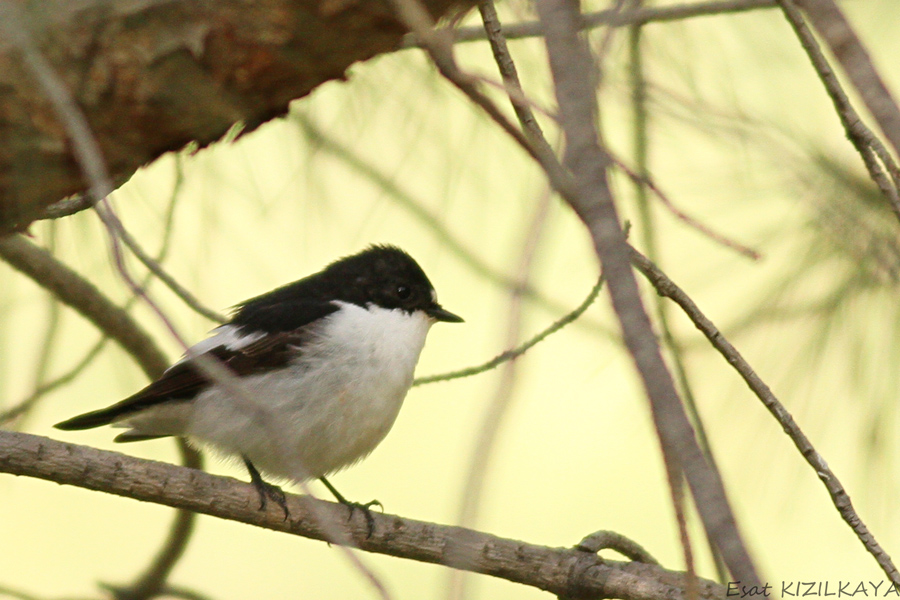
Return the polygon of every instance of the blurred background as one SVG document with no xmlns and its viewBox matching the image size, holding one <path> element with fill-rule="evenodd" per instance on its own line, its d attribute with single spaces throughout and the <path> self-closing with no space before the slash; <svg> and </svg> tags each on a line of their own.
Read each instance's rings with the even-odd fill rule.
<svg viewBox="0 0 900 600">
<path fill-rule="evenodd" d="M 755 262 L 699 233 L 616 172 L 612 180 L 622 216 L 631 223 L 631 235 L 721 328 L 782 400 L 846 487 L 858 511 L 888 553 L 900 554 L 898 427 L 900 229 L 848 142 L 818 79 L 779 10 L 765 10 L 646 25 L 638 35 L 627 28 L 593 30 L 589 40 L 603 55 L 600 119 L 607 144 L 626 164 L 639 164 L 643 138 L 648 171 L 682 211 L 763 256 Z M 589 238 L 573 214 L 550 193 L 542 173 L 525 154 L 438 74 L 419 50 L 409 49 L 352 67 L 348 82 L 328 83 L 294 104 L 289 115 L 201 151 L 167 155 L 138 173 L 111 198 L 128 231 L 207 306 L 220 311 L 375 243 L 399 244 L 421 262 L 446 308 L 466 318 L 464 326 L 434 326 L 416 372 L 421 377 L 479 364 L 546 328 L 584 300 L 599 275 Z M 656 437 L 634 370 L 619 341 L 607 298 L 604 294 L 578 321 L 539 344 L 513 364 L 474 377 L 414 387 L 389 437 L 366 461 L 331 478 L 345 496 L 363 502 L 377 497 L 389 512 L 424 521 L 458 523 L 473 458 L 485 462 L 484 485 L 471 526 L 497 535 L 553 546 L 570 546 L 597 529 L 615 530 L 641 543 L 669 569 L 684 568 Z M 885 577 L 836 513 L 822 485 L 757 399 L 677 310 L 665 309 L 689 383 L 742 528 L 765 579 L 776 586 L 793 581 L 880 581 Z M 145 568 L 165 537 L 173 512 L 166 508 L 25 478 L 0 477 L 0 586 L 42 598 L 101 596 L 96 583 L 126 584 Z M 14 407 L 83 362 L 78 374 L 2 426 L 152 459 L 178 462 L 171 439 L 115 447 L 113 431 L 59 432 L 51 424 L 128 396 L 147 382 L 131 359 L 93 327 L 0 262 L 0 412 Z M 195 534 L 170 581 L 213 599 L 306 596 L 320 598 L 374 597 L 374 592 L 336 549 L 317 542 L 200 516 Z M 34 239 L 122 306 L 132 297 L 110 261 L 105 231 L 93 212 L 33 225 Z M 899 5 L 892 0 L 842 3 L 892 90 L 898 89 Z M 446 598 L 449 570 L 382 556 L 361 555 L 397 598 Z M 555 106 L 541 40 L 510 41 L 527 94 L 550 113 Z M 200 340 L 213 326 L 154 280 L 149 290 L 189 342 Z M 543 592 L 487 577 L 470 576 L 465 589 L 469 598 L 540 598 Z M 486 41 L 457 45 L 463 68 L 499 81 Z M 148 308 L 137 301 L 129 309 L 175 361 L 182 350 Z M 490 452 L 476 451 L 483 422 L 499 401 L 504 405 Z M 716 577 L 699 524 L 691 518 L 701 575 Z M 505 22 L 534 18 L 529 5 L 519 1 L 499 6 Z M 247 479 L 242 467 L 206 458 L 209 471 Z M 551 119 L 538 115 L 552 144 L 560 141 Z M 635 80 L 642 81 L 646 102 L 634 102 Z M 646 306 L 658 315 L 655 294 L 647 289 Z M 476 11 L 463 24 L 478 24 Z"/>
</svg>

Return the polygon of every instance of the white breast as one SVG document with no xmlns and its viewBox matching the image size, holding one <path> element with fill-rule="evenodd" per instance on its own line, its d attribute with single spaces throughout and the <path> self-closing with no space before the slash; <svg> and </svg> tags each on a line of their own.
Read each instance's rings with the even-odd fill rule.
<svg viewBox="0 0 900 600">
<path fill-rule="evenodd" d="M 431 321 L 423 312 L 409 313 L 372 306 L 364 308 L 341 301 L 339 310 L 324 318 L 304 344 L 297 359 L 290 366 L 270 373 L 245 378 L 249 397 L 236 400 L 213 387 L 194 401 L 187 434 L 225 453 L 246 456 L 261 470 L 275 476 L 299 480 L 322 476 L 353 463 L 370 453 L 391 428 L 410 385 Z"/>
</svg>

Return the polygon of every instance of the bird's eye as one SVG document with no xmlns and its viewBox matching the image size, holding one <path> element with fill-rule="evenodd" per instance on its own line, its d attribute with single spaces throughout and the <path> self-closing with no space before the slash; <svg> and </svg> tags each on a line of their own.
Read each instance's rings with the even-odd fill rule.
<svg viewBox="0 0 900 600">
<path fill-rule="evenodd" d="M 399 299 L 404 300 L 409 299 L 412 293 L 411 289 L 404 285 L 399 285 L 396 289 L 396 295 Z"/>
</svg>

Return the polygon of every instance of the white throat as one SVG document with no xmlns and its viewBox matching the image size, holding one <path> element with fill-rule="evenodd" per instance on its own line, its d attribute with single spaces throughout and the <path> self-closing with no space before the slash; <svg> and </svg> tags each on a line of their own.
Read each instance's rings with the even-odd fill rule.
<svg viewBox="0 0 900 600">
<path fill-rule="evenodd" d="M 380 376 L 399 382 L 405 381 L 405 388 L 411 384 L 413 373 L 432 321 L 423 311 L 416 311 L 411 314 L 400 309 L 387 309 L 371 304 L 364 308 L 357 305 L 336 300 L 334 304 L 341 308 L 326 318 L 319 334 L 315 336 L 317 343 L 330 347 L 330 354 L 343 354 L 349 361 L 358 362 L 358 368 L 380 372 Z"/>
</svg>

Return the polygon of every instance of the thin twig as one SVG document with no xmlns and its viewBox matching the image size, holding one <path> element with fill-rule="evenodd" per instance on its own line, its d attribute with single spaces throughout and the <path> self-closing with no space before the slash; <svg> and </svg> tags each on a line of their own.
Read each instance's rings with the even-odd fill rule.
<svg viewBox="0 0 900 600">
<path fill-rule="evenodd" d="M 738 351 L 721 333 L 686 294 L 648 259 L 632 248 L 631 252 L 633 264 L 651 283 L 660 295 L 669 298 L 679 305 L 688 317 L 744 380 L 750 388 L 774 417 L 825 486 L 838 512 L 895 586 L 900 586 L 900 574 L 889 556 L 875 539 L 853 507 L 850 498 L 836 476 L 765 382 L 761 379 Z"/>
<path fill-rule="evenodd" d="M 478 3 L 483 22 L 483 29 L 489 40 L 493 54 L 515 113 L 524 131 L 532 144 L 540 146 L 543 155 L 555 155 L 532 111 L 532 104 L 521 99 L 527 98 L 521 85 L 517 70 L 506 41 L 506 37 L 492 0 L 483 0 Z"/>
<path fill-rule="evenodd" d="M 258 494 L 251 484 L 196 470 L 17 432 L 0 431 L 0 472 L 32 477 L 196 512 L 272 530 L 324 541 L 332 539 L 329 532 L 321 523 L 346 521 L 347 509 L 343 505 L 290 494 L 286 498 L 291 518 L 285 519 L 280 507 L 272 505 L 265 511 L 258 510 Z M 680 600 L 684 598 L 682 573 L 667 570 L 648 564 L 600 559 L 589 553 L 572 549 L 546 547 L 457 527 L 424 522 L 373 512 L 374 529 L 370 535 L 365 519 L 355 519 L 348 527 L 353 543 L 361 550 L 455 568 L 454 557 L 463 552 L 475 554 L 479 562 L 467 567 L 476 572 L 535 587 L 555 594 L 617 598 L 628 600 Z M 726 594 L 723 586 L 702 579 L 700 597 L 711 600 L 720 599 Z M 318 519 L 313 507 L 328 518 Z"/>
<path fill-rule="evenodd" d="M 95 344 L 74 366 L 64 373 L 48 381 L 44 381 L 33 390 L 31 394 L 19 402 L 0 413 L 0 425 L 4 425 L 29 412 L 36 404 L 42 398 L 47 394 L 75 380 L 91 363 L 100 353 L 110 338 L 104 334 Z"/>
<path fill-rule="evenodd" d="M 716 231 L 678 208 L 670 198 L 656 183 L 649 173 L 638 174 L 611 152 L 610 157 L 615 165 L 620 169 L 635 183 L 639 186 L 643 185 L 652 191 L 662 204 L 666 208 L 678 219 L 715 242 L 736 252 L 752 260 L 758 260 L 762 257 L 759 252 Z"/>
<path fill-rule="evenodd" d="M 413 383 L 413 387 L 442 381 L 446 381 L 476 375 L 493 369 L 507 361 L 517 358 L 548 337 L 579 318 L 596 299 L 604 283 L 604 278 L 601 276 L 584 301 L 573 311 L 556 321 L 547 328 L 515 349 L 505 351 L 483 364 L 442 374 L 417 378 Z"/>
<path fill-rule="evenodd" d="M 587 39 L 594 57 L 594 63 L 597 67 L 591 74 L 593 86 L 599 96 L 602 92 L 603 78 L 605 71 L 600 67 L 604 62 L 609 51 L 617 28 L 612 26 L 607 26 L 603 32 L 602 37 L 597 41 L 595 35 Z M 641 0 L 616 0 L 610 9 L 609 20 L 614 22 L 634 14 L 641 8 Z"/>
<path fill-rule="evenodd" d="M 404 24 L 411 30 L 422 44 L 442 75 L 464 93 L 521 146 L 544 170 L 554 189 L 564 196 L 574 197 L 576 193 L 574 183 L 569 174 L 561 165 L 548 145 L 540 142 L 543 137 L 534 138 L 514 125 L 487 96 L 478 89 L 475 79 L 459 68 L 454 58 L 451 32 L 446 29 L 436 29 L 434 20 L 419 0 L 389 0 L 391 4 Z"/>
<path fill-rule="evenodd" d="M 127 352 L 135 358 L 149 378 L 153 379 L 169 366 L 169 361 L 157 348 L 151 337 L 125 312 L 112 302 L 91 283 L 57 260 L 46 251 L 27 240 L 24 236 L 16 235 L 0 239 L 0 256 L 14 268 L 26 275 L 61 301 L 78 312 L 119 344 Z"/>
<path fill-rule="evenodd" d="M 590 29 L 605 25 L 614 27 L 683 20 L 698 17 L 745 12 L 760 9 L 773 8 L 777 6 L 776 0 L 726 0 L 690 3 L 678 5 L 646 8 L 636 11 L 629 11 L 616 17 L 613 10 L 608 9 L 584 14 L 580 29 Z M 542 36 L 542 32 L 539 21 L 528 21 L 504 25 L 504 33 L 507 40 Z M 454 42 L 484 41 L 487 37 L 482 26 L 469 26 L 454 29 Z M 412 35 L 408 35 L 403 41 L 402 48 L 421 47 Z"/>
<path fill-rule="evenodd" d="M 803 9 L 821 37 L 826 43 L 857 91 L 896 154 L 900 155 L 900 109 L 889 89 L 875 67 L 865 47 L 841 10 L 833 0 L 793 0 Z M 886 166 L 894 172 L 899 172 L 892 159 Z"/>
<path fill-rule="evenodd" d="M 93 207 L 94 203 L 88 194 L 77 194 L 73 196 L 65 198 L 45 208 L 42 214 L 37 217 L 36 220 L 41 220 L 45 219 L 54 220 L 73 215 Z"/>
<path fill-rule="evenodd" d="M 574 548 L 586 552 L 597 553 L 605 549 L 613 550 L 633 561 L 659 565 L 659 561 L 637 542 L 617 532 L 605 530 L 601 530 L 585 536 Z"/>
<path fill-rule="evenodd" d="M 482 83 L 507 94 L 513 104 L 520 104 L 529 106 L 532 110 L 536 111 L 548 119 L 556 122 L 557 116 L 538 102 L 525 94 L 521 87 L 515 88 L 504 84 L 482 74 L 469 73 L 473 81 Z"/>
<path fill-rule="evenodd" d="M 124 226 L 108 201 L 101 203 L 105 205 L 105 209 L 101 209 L 100 204 L 93 206 L 108 228 L 128 247 L 131 252 L 142 264 L 162 281 L 167 287 L 191 309 L 210 320 L 219 324 L 223 323 L 228 320 L 225 316 L 205 306 L 188 290 L 173 277 L 154 259 L 146 253 L 137 241 Z"/>
<path fill-rule="evenodd" d="M 808 56 L 834 105 L 835 109 L 849 139 L 860 155 L 870 176 L 887 199 L 896 217 L 900 220 L 900 170 L 883 144 L 865 124 L 851 103 L 841 84 L 821 50 L 817 40 L 809 30 L 800 11 L 792 0 L 777 0 L 782 10 Z M 890 181 L 886 175 L 884 169 L 892 176 Z"/>
<path fill-rule="evenodd" d="M 44 381 L 47 374 L 55 347 L 55 342 L 59 333 L 61 313 L 60 305 L 52 296 L 48 296 L 48 313 L 43 338 L 39 344 L 39 352 L 36 362 L 34 377 L 34 388 L 40 387 Z M 50 223 L 46 242 L 48 249 L 52 254 L 55 247 L 56 235 L 55 223 Z"/>
</svg>

